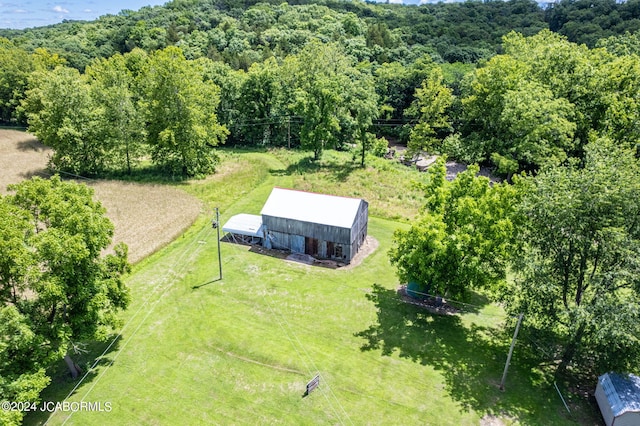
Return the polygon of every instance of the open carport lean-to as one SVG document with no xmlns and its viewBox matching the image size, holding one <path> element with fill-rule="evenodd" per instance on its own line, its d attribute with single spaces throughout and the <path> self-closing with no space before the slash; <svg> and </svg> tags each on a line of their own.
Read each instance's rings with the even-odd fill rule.
<svg viewBox="0 0 640 426">
<path fill-rule="evenodd" d="M 261 215 L 239 214 L 231 217 L 224 225 L 222 231 L 229 234 L 231 240 L 237 243 L 254 244 L 260 244 L 264 237 L 264 231 Z"/>
</svg>

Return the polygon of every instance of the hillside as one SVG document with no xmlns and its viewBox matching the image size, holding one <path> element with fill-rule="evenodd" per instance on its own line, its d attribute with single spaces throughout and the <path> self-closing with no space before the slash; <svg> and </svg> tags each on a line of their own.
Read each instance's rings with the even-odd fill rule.
<svg viewBox="0 0 640 426">
<path fill-rule="evenodd" d="M 93 58 L 128 52 L 137 47 L 150 51 L 173 45 L 181 45 L 189 58 L 206 57 L 223 60 L 233 67 L 246 69 L 253 63 L 274 56 L 279 59 L 296 52 L 307 42 L 314 39 L 339 42 L 361 60 L 376 62 L 399 61 L 410 63 L 427 52 L 447 62 L 473 62 L 491 56 L 499 50 L 502 36 L 512 30 L 531 36 L 547 26 L 543 12 L 534 1 L 521 0 L 425 5 L 419 7 L 370 3 L 337 1 L 265 2 L 229 0 L 169 1 L 165 6 L 145 7 L 138 11 L 124 11 L 120 14 L 105 16 L 91 22 L 67 22 L 46 27 L 23 30 L 0 30 L 0 37 L 7 37 L 24 49 L 45 48 L 66 58 L 72 66 L 83 69 Z"/>
</svg>

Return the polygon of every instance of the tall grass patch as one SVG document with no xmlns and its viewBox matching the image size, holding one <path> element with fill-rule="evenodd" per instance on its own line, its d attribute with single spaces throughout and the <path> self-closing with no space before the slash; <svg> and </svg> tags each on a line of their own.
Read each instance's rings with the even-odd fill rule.
<svg viewBox="0 0 640 426">
<path fill-rule="evenodd" d="M 294 189 L 351 197 L 362 198 L 368 201 L 371 215 L 378 217 L 407 222 L 416 216 L 423 203 L 423 195 L 414 185 L 423 179 L 424 175 L 413 169 L 394 161 L 369 156 L 365 167 L 361 167 L 358 159 L 354 159 L 350 152 L 325 151 L 321 160 L 313 161 L 307 152 L 278 149 L 270 152 L 284 164 L 282 169 L 272 171 L 276 174 L 291 177 L 291 182 Z"/>
</svg>

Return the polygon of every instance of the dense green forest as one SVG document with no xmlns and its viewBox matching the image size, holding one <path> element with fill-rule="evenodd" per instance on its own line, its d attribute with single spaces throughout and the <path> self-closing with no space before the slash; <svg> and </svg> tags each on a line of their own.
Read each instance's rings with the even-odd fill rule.
<svg viewBox="0 0 640 426">
<path fill-rule="evenodd" d="M 151 153 L 153 166 L 175 175 L 202 175 L 214 170 L 215 154 L 211 148 L 221 143 L 269 146 L 304 146 L 318 159 L 323 149 L 357 147 L 363 164 L 367 153 L 385 154 L 385 137 L 408 143 L 412 151 L 427 150 L 468 162 L 488 162 L 504 175 L 580 156 L 591 130 L 612 134 L 633 146 L 636 113 L 625 104 L 633 101 L 634 55 L 639 45 L 633 30 L 636 3 L 590 2 L 562 2 L 543 10 L 531 1 L 515 0 L 507 2 L 475 2 L 414 6 L 354 2 L 252 3 L 213 1 L 179 1 L 103 17 L 93 22 L 67 22 L 43 28 L 0 31 L 6 37 L 0 46 L 0 121 L 26 125 L 45 143 L 57 149 L 51 164 L 62 170 L 95 175 L 108 171 L 130 171 Z M 589 39 L 568 30 L 591 17 Z M 175 79 L 172 84 L 158 73 L 160 63 L 177 69 L 162 71 Z M 170 86 L 184 95 L 182 99 L 166 98 Z M 53 114 L 46 105 L 56 105 L 60 113 Z M 624 118 L 615 114 L 624 105 Z M 553 35 L 547 27 L 567 36 Z"/>
<path fill-rule="evenodd" d="M 640 40 L 636 33 L 640 20 L 640 1 L 562 1 L 544 10 L 533 2 L 521 0 L 409 6 L 330 1 L 292 3 L 199 0 L 175 0 L 162 7 L 149 7 L 87 22 L 68 22 L 44 28 L 0 32 L 0 121 L 24 126 L 53 150 L 51 168 L 95 177 L 150 170 L 173 178 L 202 177 L 215 171 L 219 145 L 302 148 L 317 162 L 325 149 L 349 150 L 362 166 L 370 155 L 387 154 L 387 138 L 407 143 L 411 153 L 427 151 L 471 164 L 486 164 L 508 179 L 493 186 L 477 176 L 475 165 L 453 182 L 447 182 L 443 159 L 430 170 L 424 181 L 425 207 L 410 229 L 396 233 L 390 257 L 402 281 L 418 280 L 425 290 L 464 298 L 469 289 L 489 289 L 513 315 L 524 312 L 537 340 L 546 342 L 561 373 L 572 365 L 590 373 L 612 369 L 637 370 L 640 285 L 640 170 L 638 166 L 640 131 Z M 18 199 L 11 198 L 2 214 L 25 229 Z M 0 284 L 9 288 L 14 284 L 16 267 L 9 262 L 0 276 Z M 15 250 L 26 250 L 10 225 Z"/>
<path fill-rule="evenodd" d="M 130 51 L 137 47 L 147 51 L 161 49 L 171 45 L 180 45 L 188 59 L 203 57 L 224 61 L 234 68 L 247 70 L 251 64 L 273 56 L 280 60 L 290 54 L 296 53 L 310 40 L 338 42 L 359 61 L 366 60 L 379 63 L 398 61 L 408 64 L 426 53 L 446 62 L 473 62 L 496 53 L 499 49 L 501 37 L 511 30 L 530 36 L 547 27 L 543 10 L 533 1 L 522 0 L 425 5 L 418 7 L 340 1 L 262 2 L 253 1 L 179 0 L 170 2 L 162 7 L 145 7 L 138 11 L 125 10 L 118 15 L 107 15 L 93 22 L 67 22 L 47 27 L 22 30 L 0 30 L 0 36 L 14 40 L 16 45 L 30 51 L 39 47 L 64 56 L 70 65 L 82 70 L 92 59 Z"/>
<path fill-rule="evenodd" d="M 203 57 L 225 61 L 234 68 L 248 69 L 250 64 L 274 56 L 279 59 L 296 52 L 311 39 L 340 42 L 356 59 L 380 63 L 398 61 L 408 64 L 427 52 L 438 61 L 453 62 L 474 62 L 500 52 L 501 37 L 512 30 L 528 36 L 546 28 L 566 36 L 569 41 L 594 47 L 600 39 L 640 29 L 640 3 L 636 0 L 617 2 L 613 0 L 565 0 L 547 5 L 543 10 L 535 1 L 521 0 L 427 4 L 416 6 L 370 3 L 359 1 L 311 0 L 293 1 L 176 0 L 157 7 L 145 7 L 138 11 L 124 10 L 117 15 L 106 15 L 92 22 L 70 21 L 51 26 L 19 30 L 0 29 L 0 37 L 7 37 L 27 51 L 44 48 L 64 56 L 72 67 L 83 69 L 93 58 L 128 52 L 138 47 L 148 51 L 175 45 L 182 47 L 188 59 Z"/>
</svg>

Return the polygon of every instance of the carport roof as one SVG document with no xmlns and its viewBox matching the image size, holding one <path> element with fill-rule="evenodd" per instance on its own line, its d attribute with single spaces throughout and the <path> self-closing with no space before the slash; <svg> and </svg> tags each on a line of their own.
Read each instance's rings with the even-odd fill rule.
<svg viewBox="0 0 640 426">
<path fill-rule="evenodd" d="M 257 215 L 245 214 L 239 214 L 234 216 L 233 216 L 226 222 L 222 228 L 223 232 L 227 232 L 235 234 L 263 238 L 264 236 L 262 225 L 262 217 Z"/>
</svg>

